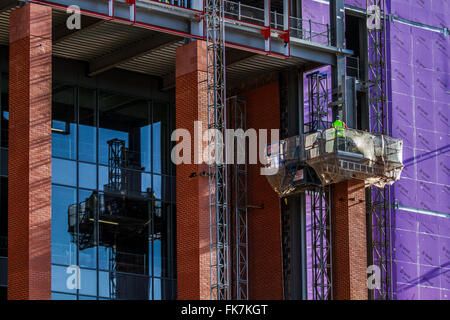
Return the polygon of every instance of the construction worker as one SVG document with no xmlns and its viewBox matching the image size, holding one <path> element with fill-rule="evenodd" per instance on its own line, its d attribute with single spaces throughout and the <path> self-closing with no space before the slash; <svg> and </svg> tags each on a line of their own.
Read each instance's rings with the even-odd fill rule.
<svg viewBox="0 0 450 320">
<path fill-rule="evenodd" d="M 336 116 L 336 120 L 332 123 L 332 127 L 336 129 L 336 141 L 338 150 L 345 150 L 346 139 L 345 136 L 345 128 L 349 128 L 348 127 L 341 119 L 341 118 L 339 114 Z"/>
</svg>

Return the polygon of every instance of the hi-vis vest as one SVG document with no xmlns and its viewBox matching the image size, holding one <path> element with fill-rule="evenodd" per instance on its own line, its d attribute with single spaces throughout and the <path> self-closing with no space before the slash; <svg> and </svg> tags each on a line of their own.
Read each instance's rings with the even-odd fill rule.
<svg viewBox="0 0 450 320">
<path fill-rule="evenodd" d="M 333 128 L 336 128 L 336 132 L 337 132 L 336 136 L 339 137 L 344 137 L 344 127 L 345 129 L 344 123 L 340 120 L 335 120 L 332 125 Z"/>
</svg>

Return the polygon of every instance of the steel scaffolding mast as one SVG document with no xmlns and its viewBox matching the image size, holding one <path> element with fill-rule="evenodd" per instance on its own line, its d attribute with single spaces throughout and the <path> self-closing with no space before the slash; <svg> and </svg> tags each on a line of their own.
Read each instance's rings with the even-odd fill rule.
<svg viewBox="0 0 450 320">
<path fill-rule="evenodd" d="M 325 187 L 317 187 L 310 191 L 311 219 L 312 272 L 312 296 L 313 300 L 332 300 L 332 262 L 331 229 L 330 186 Z"/>
<path fill-rule="evenodd" d="M 309 190 L 311 211 L 311 244 L 312 248 L 311 252 L 312 268 L 312 298 L 315 300 L 321 300 L 332 299 L 332 263 L 331 228 L 331 211 L 330 190 L 329 186 L 314 187 Z M 309 92 L 309 119 L 308 123 L 310 132 L 313 132 L 325 129 L 329 127 L 328 85 L 328 77 L 326 73 L 315 72 L 307 75 Z"/>
<path fill-rule="evenodd" d="M 205 7 L 206 37 L 207 43 L 207 97 L 209 140 L 209 184 L 210 230 L 210 298 L 214 300 L 231 299 L 230 283 L 231 279 L 230 256 L 230 244 L 229 209 L 228 170 L 226 162 L 227 154 L 225 146 L 227 122 L 225 80 L 225 36 L 224 13 L 224 0 L 205 0 Z"/>
<path fill-rule="evenodd" d="M 369 126 L 371 133 L 380 134 L 389 134 L 389 127 L 387 115 L 387 68 L 386 63 L 387 55 L 385 43 L 387 33 L 385 22 L 386 5 L 385 0 L 366 0 L 367 18 L 369 22 L 368 29 L 368 73 Z M 392 270 L 391 259 L 391 215 L 389 203 L 390 195 L 390 189 L 388 185 L 384 188 L 373 187 L 371 191 L 371 201 L 368 202 L 368 222 L 370 226 L 368 237 L 371 237 L 370 242 L 369 263 L 379 267 L 381 274 L 381 286 L 374 291 L 371 291 L 371 298 L 384 300 L 392 299 L 392 281 L 391 274 Z"/>
<path fill-rule="evenodd" d="M 116 299 L 117 297 L 117 279 L 116 275 L 117 269 L 117 250 L 115 244 L 113 247 L 109 248 L 109 270 L 110 284 L 109 288 L 110 292 L 110 298 L 112 299 Z"/>
<path fill-rule="evenodd" d="M 124 152 L 125 150 L 125 140 L 113 139 L 108 141 L 109 148 L 108 149 L 108 183 L 110 187 L 114 190 L 121 190 L 125 189 L 126 185 L 126 179 L 124 179 L 124 174 L 123 169 L 124 165 L 123 161 L 125 156 Z"/>
<path fill-rule="evenodd" d="M 328 77 L 326 73 L 320 73 L 318 71 L 307 75 L 309 92 L 309 131 L 313 132 L 325 129 L 329 127 L 328 108 Z"/>
<path fill-rule="evenodd" d="M 231 128 L 235 130 L 238 139 L 233 151 L 234 157 L 234 163 L 232 167 L 232 202 L 232 236 L 234 240 L 233 245 L 233 281 L 232 300 L 248 300 L 248 222 L 247 211 L 248 200 L 247 196 L 248 184 L 248 167 L 246 146 L 244 133 L 246 129 L 246 99 L 235 96 L 228 99 L 228 104 L 231 116 L 230 117 Z M 242 130 L 239 135 L 237 130 Z"/>
</svg>

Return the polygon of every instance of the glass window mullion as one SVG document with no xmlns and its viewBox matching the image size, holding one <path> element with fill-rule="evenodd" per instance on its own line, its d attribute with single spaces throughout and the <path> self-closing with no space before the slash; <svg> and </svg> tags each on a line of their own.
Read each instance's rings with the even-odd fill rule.
<svg viewBox="0 0 450 320">
<path fill-rule="evenodd" d="M 79 144 L 79 111 L 78 90 L 78 86 L 73 88 L 75 110 L 76 132 L 76 153 L 75 157 L 76 161 L 76 204 L 77 202 L 76 209 L 76 220 L 77 218 L 76 227 L 76 237 L 77 241 L 76 246 L 76 263 L 78 268 L 80 268 L 79 249 L 79 243 L 80 239 L 79 230 L 79 220 L 80 222 L 79 215 L 80 208 L 79 197 L 79 165 L 78 167 L 79 154 L 78 150 Z M 76 293 L 76 297 L 78 301 L 79 298 L 79 289 L 77 288 Z M 81 275 L 81 269 L 79 269 L 79 278 Z"/>
<path fill-rule="evenodd" d="M 150 141 L 150 149 L 151 153 L 150 158 L 151 174 L 151 178 L 152 194 L 150 195 L 151 199 L 150 208 L 151 221 L 150 226 L 150 233 L 152 241 L 151 244 L 151 269 L 150 276 L 149 280 L 151 284 L 151 300 L 154 300 L 154 277 L 153 279 L 154 271 L 154 216 L 155 218 L 153 205 L 154 201 L 153 196 L 154 192 L 153 169 L 153 101 L 149 101 L 149 107 L 150 109 L 149 114 L 151 126 L 149 143 Z"/>
<path fill-rule="evenodd" d="M 99 228 L 98 217 L 100 210 L 100 204 L 99 181 L 99 94 L 98 89 L 95 92 L 95 100 L 96 104 L 94 110 L 94 114 L 96 130 L 96 148 L 95 153 L 96 151 L 96 183 L 97 189 L 96 191 L 98 196 L 97 207 L 97 212 L 95 220 L 95 229 L 97 230 L 96 235 L 96 267 L 97 279 L 96 277 L 97 285 L 97 299 L 100 295 L 99 288 L 100 285 L 99 280 L 100 276 L 99 271 Z"/>
</svg>

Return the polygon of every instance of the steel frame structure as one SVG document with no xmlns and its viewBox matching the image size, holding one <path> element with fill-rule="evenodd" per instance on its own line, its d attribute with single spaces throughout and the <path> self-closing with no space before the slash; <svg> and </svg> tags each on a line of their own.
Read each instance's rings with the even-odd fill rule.
<svg viewBox="0 0 450 320">
<path fill-rule="evenodd" d="M 201 8 L 186 8 L 154 0 L 148 1 L 135 1 L 135 5 L 126 2 L 111 0 L 100 2 L 96 0 L 78 0 L 81 14 L 119 23 L 138 27 L 192 39 L 206 40 L 207 35 L 201 17 L 207 13 Z M 336 62 L 335 55 L 343 52 L 332 46 L 290 36 L 286 30 L 279 30 L 272 28 L 271 40 L 271 50 L 267 51 L 265 47 L 266 41 L 261 36 L 261 31 L 267 30 L 267 26 L 257 24 L 247 23 L 245 21 L 226 18 L 227 30 L 227 38 L 226 45 L 229 47 L 283 59 L 291 57 L 296 57 L 323 65 L 334 65 Z M 27 2 L 46 5 L 65 12 L 69 6 L 73 4 L 73 0 L 27 0 Z M 290 19 L 286 19 L 283 24 L 287 24 L 290 29 Z M 351 54 L 351 51 L 343 50 L 347 54 Z M 314 26 L 319 23 L 311 22 Z"/>
<path fill-rule="evenodd" d="M 110 293 L 110 298 L 112 299 L 116 299 L 117 297 L 117 279 L 116 275 L 117 269 L 117 256 L 116 252 L 117 250 L 115 246 L 114 244 L 114 246 L 110 248 L 109 255 L 109 275 L 110 285 L 109 289 Z"/>
<path fill-rule="evenodd" d="M 288 210 L 284 209 L 281 214 L 282 224 L 282 252 L 283 274 L 283 289 L 284 299 L 290 299 L 291 295 L 291 235 L 291 216 Z M 281 139 L 285 139 L 289 137 L 290 134 L 289 129 L 289 98 L 288 100 L 289 92 L 288 78 L 287 73 L 280 77 L 280 127 L 280 131 Z"/>
<path fill-rule="evenodd" d="M 124 176 L 123 169 L 124 165 L 123 163 L 124 157 L 125 141 L 117 139 L 113 139 L 108 141 L 109 148 L 108 149 L 108 166 L 109 170 L 108 175 L 108 182 L 111 189 L 120 191 L 125 189 L 126 185 L 126 181 L 124 181 Z"/>
<path fill-rule="evenodd" d="M 231 172 L 232 191 L 231 198 L 232 212 L 231 214 L 233 246 L 232 260 L 233 264 L 232 295 L 232 300 L 248 300 L 248 216 L 248 199 L 247 195 L 248 187 L 248 172 L 247 149 L 245 140 L 245 136 L 238 136 L 241 138 L 236 139 L 236 143 L 233 151 L 234 161 Z M 228 99 L 228 105 L 230 112 L 230 127 L 235 130 L 241 129 L 243 134 L 246 129 L 246 99 L 235 96 Z"/>
<path fill-rule="evenodd" d="M 225 43 L 225 29 L 224 6 L 223 0 L 205 0 L 205 17 L 207 48 L 207 105 L 209 142 L 208 146 L 209 162 L 209 194 L 210 228 L 210 299 L 215 300 L 231 299 L 231 290 L 230 245 L 229 182 L 228 170 L 226 162 L 227 154 L 225 146 L 226 142 L 227 115 L 226 106 Z"/>
<path fill-rule="evenodd" d="M 312 248 L 311 252 L 312 268 L 312 298 L 315 300 L 332 300 L 332 257 L 331 234 L 331 214 L 330 187 L 313 187 L 309 189 L 311 214 L 311 244 Z M 312 132 L 324 129 L 328 127 L 329 108 L 328 105 L 328 77 L 326 73 L 315 72 L 307 75 L 309 92 L 309 131 Z"/>
<path fill-rule="evenodd" d="M 325 129 L 329 127 L 328 96 L 328 77 L 326 73 L 322 73 L 318 72 L 311 73 L 307 75 L 309 92 L 309 123 L 308 121 L 309 130 L 307 131 L 313 132 Z"/>
<path fill-rule="evenodd" d="M 332 256 L 331 233 L 331 211 L 330 186 L 325 187 L 316 187 L 309 192 L 310 196 L 311 214 L 311 229 L 312 263 L 312 296 L 313 300 L 331 300 L 333 296 L 332 279 Z"/>
<path fill-rule="evenodd" d="M 386 66 L 387 53 L 385 43 L 387 35 L 387 29 L 385 24 L 386 0 L 366 0 L 367 15 L 367 19 L 371 19 L 375 18 L 379 23 L 372 28 L 368 28 L 368 82 L 369 128 L 371 133 L 380 134 L 389 134 L 387 90 L 387 64 Z M 387 185 L 385 188 L 381 188 L 373 187 L 370 193 L 370 199 L 367 206 L 369 230 L 369 264 L 376 265 L 380 269 L 381 275 L 381 283 L 379 288 L 369 291 L 371 299 L 392 300 L 393 290 L 391 274 L 392 270 L 391 225 L 391 215 L 389 202 L 390 196 L 390 189 Z"/>
</svg>

